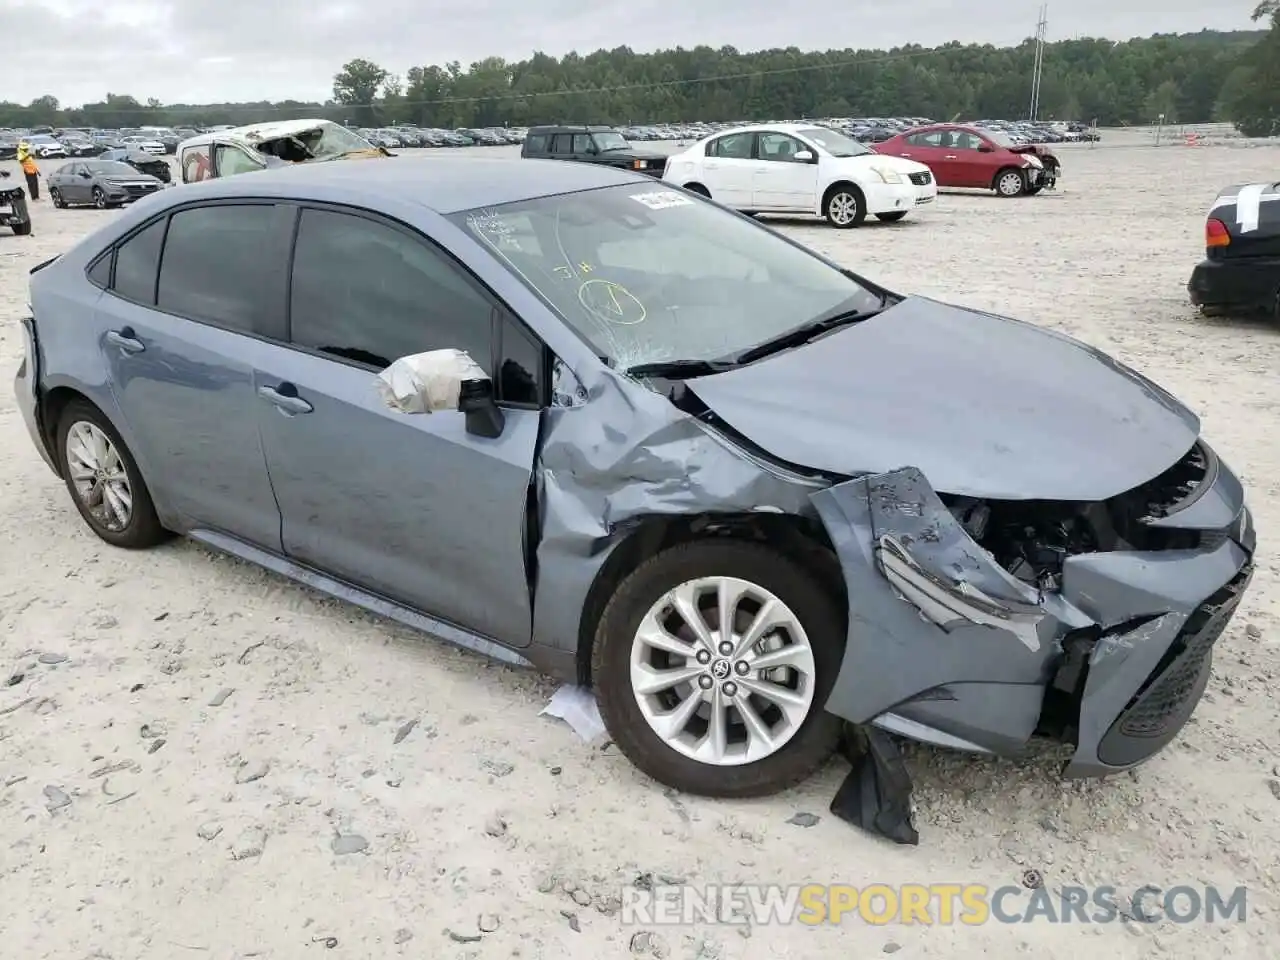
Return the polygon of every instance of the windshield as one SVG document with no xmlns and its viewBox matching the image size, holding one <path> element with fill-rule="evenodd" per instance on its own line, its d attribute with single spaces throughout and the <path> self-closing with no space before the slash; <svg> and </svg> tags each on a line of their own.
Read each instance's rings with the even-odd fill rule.
<svg viewBox="0 0 1280 960">
<path fill-rule="evenodd" d="M 1016 145 L 1014 140 L 1005 132 L 1001 130 L 991 129 L 985 129 L 979 132 L 996 145 L 1003 148 L 1009 148 Z"/>
<path fill-rule="evenodd" d="M 304 144 L 312 155 L 318 159 L 338 157 L 353 152 L 377 149 L 372 144 L 354 131 L 329 121 L 320 121 L 315 127 L 292 135 Z"/>
<path fill-rule="evenodd" d="M 715 205 L 651 185 L 630 184 L 464 211 L 449 218 L 472 234 L 503 265 L 548 302 L 602 357 L 621 369 L 656 362 L 719 359 L 736 354 L 837 311 L 877 309 L 882 300 L 847 275 L 769 231 Z"/>
<path fill-rule="evenodd" d="M 834 157 L 850 157 L 871 154 L 875 152 L 867 146 L 846 136 L 828 128 L 816 128 L 799 129 L 799 134 L 821 147 Z"/>
<path fill-rule="evenodd" d="M 103 176 L 126 177 L 135 178 L 139 176 L 139 172 L 131 166 L 122 162 L 110 161 L 100 161 L 84 165 L 88 171 L 94 174 Z"/>
<path fill-rule="evenodd" d="M 630 143 L 617 132 L 598 132 L 592 134 L 595 144 L 600 152 L 623 149 L 630 149 Z"/>
</svg>

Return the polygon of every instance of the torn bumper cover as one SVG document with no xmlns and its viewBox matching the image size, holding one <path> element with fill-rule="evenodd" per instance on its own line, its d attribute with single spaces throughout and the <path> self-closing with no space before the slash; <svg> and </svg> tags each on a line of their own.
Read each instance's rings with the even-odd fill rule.
<svg viewBox="0 0 1280 960">
<path fill-rule="evenodd" d="M 854 479 L 810 494 L 840 560 L 849 595 L 849 643 L 827 709 L 844 719 L 941 746 L 1006 756 L 1018 756 L 1035 733 L 1059 737 L 1077 748 L 1064 773 L 1068 776 L 1099 776 L 1127 769 L 1149 758 L 1174 738 L 1193 712 L 1208 680 L 1212 649 L 1238 605 L 1252 573 L 1253 525 L 1239 482 L 1216 458 L 1198 490 L 1151 522 L 1165 529 L 1198 531 L 1196 549 L 1087 551 L 1065 557 L 1058 589 L 1044 590 L 1015 577 L 974 540 L 915 467 Z M 1051 732 L 1046 721 L 1050 708 L 1065 721 Z"/>
</svg>

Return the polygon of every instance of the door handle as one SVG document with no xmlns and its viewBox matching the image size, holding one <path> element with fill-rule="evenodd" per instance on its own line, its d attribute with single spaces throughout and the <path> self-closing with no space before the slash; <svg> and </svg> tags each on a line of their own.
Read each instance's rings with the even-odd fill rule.
<svg viewBox="0 0 1280 960">
<path fill-rule="evenodd" d="M 949 160 L 953 160 L 958 159 L 958 155 L 947 155 L 943 158 Z"/>
<path fill-rule="evenodd" d="M 310 413 L 314 409 L 311 404 L 297 395 L 296 390 L 292 385 L 283 383 L 276 387 L 262 386 L 258 388 L 258 394 L 273 404 L 284 413 L 292 415 Z M 287 388 L 291 392 L 282 392 Z"/>
<path fill-rule="evenodd" d="M 145 346 L 141 340 L 137 339 L 136 335 L 131 327 L 127 326 L 118 331 L 108 331 L 105 337 L 107 342 L 117 347 L 126 353 L 131 354 L 139 353 L 145 350 Z"/>
<path fill-rule="evenodd" d="M 911 155 L 910 153 L 904 152 L 900 154 L 900 156 L 905 157 L 910 157 Z"/>
</svg>

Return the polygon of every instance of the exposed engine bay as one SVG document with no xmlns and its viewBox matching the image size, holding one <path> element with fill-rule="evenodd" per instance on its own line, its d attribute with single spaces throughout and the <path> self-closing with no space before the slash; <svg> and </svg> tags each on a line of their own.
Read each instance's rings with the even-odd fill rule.
<svg viewBox="0 0 1280 960">
<path fill-rule="evenodd" d="M 1086 553 L 1131 550 L 1191 549 L 1201 545 L 1203 535 L 1196 531 L 1152 528 L 1145 522 L 1167 515 L 1168 507 L 1189 497 L 1205 479 L 1209 465 L 1207 452 L 1198 444 L 1170 469 L 1136 488 L 1109 500 L 1089 503 L 1046 501 L 996 501 L 965 497 L 941 497 L 965 531 L 1014 577 L 1045 592 L 1056 592 L 1060 587 L 1064 560 L 1071 556 Z"/>
</svg>

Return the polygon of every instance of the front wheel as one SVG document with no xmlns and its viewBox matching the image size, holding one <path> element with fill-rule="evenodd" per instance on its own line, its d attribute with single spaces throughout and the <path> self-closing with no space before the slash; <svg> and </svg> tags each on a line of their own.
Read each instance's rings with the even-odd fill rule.
<svg viewBox="0 0 1280 960">
<path fill-rule="evenodd" d="M 103 190 L 99 187 L 94 187 L 92 193 L 93 202 L 95 207 L 99 209 L 105 209 L 108 205 L 106 196 Z"/>
<path fill-rule="evenodd" d="M 864 222 L 867 214 L 865 200 L 860 190 L 853 185 L 841 185 L 832 189 L 826 198 L 824 205 L 824 214 L 829 223 L 839 229 L 847 229 L 859 226 Z"/>
<path fill-rule="evenodd" d="M 904 219 L 907 215 L 907 211 L 893 211 L 895 212 L 882 213 L 876 215 L 879 220 L 890 223 L 898 222 Z"/>
<path fill-rule="evenodd" d="M 781 554 L 759 544 L 731 541 L 700 541 L 671 548 L 646 561 L 620 584 L 600 618 L 593 651 L 593 676 L 602 714 L 612 739 L 635 766 L 663 784 L 683 792 L 714 797 L 752 797 L 776 793 L 806 778 L 830 756 L 839 741 L 841 722 L 823 709 L 844 655 L 844 618 L 836 600 L 816 583 L 813 575 Z"/>
<path fill-rule="evenodd" d="M 1026 192 L 1027 182 L 1025 175 L 1021 170 L 1007 168 L 998 173 L 994 182 L 994 187 L 996 194 L 1007 199 L 1019 196 Z"/>
</svg>

